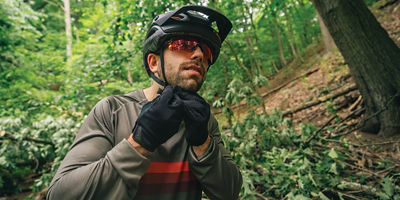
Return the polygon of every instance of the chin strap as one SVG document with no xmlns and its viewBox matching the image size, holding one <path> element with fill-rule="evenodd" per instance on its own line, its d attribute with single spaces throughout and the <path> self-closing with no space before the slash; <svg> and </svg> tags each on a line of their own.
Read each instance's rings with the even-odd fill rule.
<svg viewBox="0 0 400 200">
<path fill-rule="evenodd" d="M 169 84 L 167 80 L 165 75 L 164 62 L 163 50 L 161 50 L 160 53 L 160 58 L 161 64 L 162 74 L 165 81 L 160 80 L 154 73 L 150 73 L 152 74 L 150 75 L 156 82 L 164 87 L 165 87 Z"/>
<path fill-rule="evenodd" d="M 155 73 L 153 73 L 149 76 L 151 76 L 153 80 L 157 82 L 159 84 L 165 87 L 166 85 L 167 87 L 167 83 L 161 80 L 157 77 L 153 74 Z"/>
</svg>

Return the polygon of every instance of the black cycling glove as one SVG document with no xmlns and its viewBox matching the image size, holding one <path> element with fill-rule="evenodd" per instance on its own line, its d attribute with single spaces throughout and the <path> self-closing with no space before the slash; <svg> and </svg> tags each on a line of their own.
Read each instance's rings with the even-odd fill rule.
<svg viewBox="0 0 400 200">
<path fill-rule="evenodd" d="M 157 147 L 165 142 L 177 132 L 180 124 L 183 118 L 184 109 L 182 100 L 176 95 L 177 87 L 167 86 L 157 98 L 150 102 L 144 105 L 140 114 L 133 129 L 133 139 L 142 146 L 146 149 L 150 151 L 154 151 Z"/>
<path fill-rule="evenodd" d="M 179 88 L 177 93 L 183 102 L 185 111 L 184 116 L 184 120 L 186 128 L 185 132 L 185 136 L 187 141 L 189 145 L 196 146 L 203 144 L 206 140 L 208 136 L 208 123 L 210 116 L 210 107 L 208 103 L 200 96 L 197 93 L 180 88 Z"/>
</svg>

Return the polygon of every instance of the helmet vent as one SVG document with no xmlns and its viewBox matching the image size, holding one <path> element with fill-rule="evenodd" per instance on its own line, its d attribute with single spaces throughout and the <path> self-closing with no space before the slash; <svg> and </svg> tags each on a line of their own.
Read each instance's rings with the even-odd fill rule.
<svg viewBox="0 0 400 200">
<path fill-rule="evenodd" d="M 178 21 L 188 21 L 189 20 L 187 15 L 182 13 L 181 13 L 178 15 L 172 16 L 171 18 Z"/>
</svg>

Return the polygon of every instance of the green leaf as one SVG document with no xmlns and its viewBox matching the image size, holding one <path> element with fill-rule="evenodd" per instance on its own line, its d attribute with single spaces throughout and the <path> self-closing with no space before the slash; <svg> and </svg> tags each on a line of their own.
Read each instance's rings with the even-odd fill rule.
<svg viewBox="0 0 400 200">
<path fill-rule="evenodd" d="M 338 154 L 336 152 L 334 148 L 331 148 L 330 153 L 329 151 L 328 156 L 332 158 L 333 159 L 337 159 L 338 158 Z"/>
<path fill-rule="evenodd" d="M 330 199 L 321 192 L 318 193 L 318 194 L 321 200 L 328 200 Z"/>
<path fill-rule="evenodd" d="M 381 184 L 383 188 L 383 190 L 387 195 L 391 197 L 392 195 L 393 197 L 394 191 L 394 186 L 392 181 L 391 178 L 386 177 L 385 179 L 384 177 L 384 182 L 382 183 Z"/>
<path fill-rule="evenodd" d="M 310 198 L 306 197 L 301 194 L 296 195 L 293 199 L 294 200 L 310 200 Z"/>
<path fill-rule="evenodd" d="M 328 171 L 335 174 L 336 175 L 338 175 L 337 167 L 336 163 L 333 163 L 331 166 L 330 170 Z"/>
</svg>

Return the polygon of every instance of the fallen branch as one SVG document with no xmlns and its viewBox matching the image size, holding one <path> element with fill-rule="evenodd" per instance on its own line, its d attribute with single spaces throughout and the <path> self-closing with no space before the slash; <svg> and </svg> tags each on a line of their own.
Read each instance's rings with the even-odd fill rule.
<svg viewBox="0 0 400 200">
<path fill-rule="evenodd" d="M 41 139 L 29 137 L 28 136 L 24 136 L 22 139 L 22 140 L 31 141 L 37 143 L 50 145 L 55 146 L 55 144 L 53 142 Z M 18 141 L 18 139 L 13 136 L 9 133 L 5 133 L 0 136 L 0 140 L 9 139 L 9 140 Z"/>
<path fill-rule="evenodd" d="M 360 129 L 362 127 L 358 125 L 360 123 L 356 122 L 352 122 L 354 123 L 347 124 L 348 127 L 355 126 L 355 127 L 351 129 L 344 133 L 335 135 L 331 137 L 341 137 L 353 132 Z"/>
<path fill-rule="evenodd" d="M 356 101 L 348 108 L 348 111 L 352 111 L 359 105 L 362 100 L 362 96 L 360 95 Z"/>
<path fill-rule="evenodd" d="M 310 70 L 294 78 L 267 92 L 263 94 L 261 94 L 261 97 L 264 98 L 273 93 L 281 89 L 294 81 L 295 81 L 305 76 L 307 76 L 319 70 L 319 68 L 315 68 L 315 69 Z M 232 110 L 244 105 L 246 104 L 244 103 L 240 103 L 231 107 Z M 222 109 L 219 110 L 213 113 L 214 115 L 222 113 Z"/>
<path fill-rule="evenodd" d="M 389 142 L 376 143 L 368 144 L 358 145 L 354 145 L 360 147 L 368 146 L 381 145 L 392 144 L 396 143 L 400 143 L 400 141 L 387 141 Z"/>
<path fill-rule="evenodd" d="M 295 81 L 305 76 L 307 76 L 319 70 L 319 68 L 315 68 L 315 69 L 310 70 L 292 79 L 269 91 L 261 95 L 263 96 L 261 97 L 265 97 L 281 89 L 294 81 Z"/>
<path fill-rule="evenodd" d="M 350 113 L 343 118 L 338 122 L 337 123 L 336 128 L 335 128 L 333 133 L 329 134 L 328 137 L 333 136 L 335 137 L 339 135 L 332 135 L 338 132 L 339 130 L 340 125 L 342 125 L 342 122 L 346 121 L 349 118 L 354 115 L 356 116 L 358 115 L 366 109 L 363 106 L 362 108 L 355 110 Z M 350 124 L 346 124 L 347 128 L 348 127 L 358 124 L 359 123 L 352 123 Z"/>
<path fill-rule="evenodd" d="M 354 191 L 361 191 L 365 193 L 371 195 L 379 197 L 378 196 L 378 190 L 375 188 L 370 186 L 364 185 L 362 185 L 358 183 L 352 182 L 342 181 L 337 187 L 340 189 L 346 189 Z"/>
<path fill-rule="evenodd" d="M 345 162 L 341 162 L 344 164 L 350 167 L 355 168 L 370 174 L 373 175 L 381 180 L 382 180 L 382 177 L 378 174 L 377 174 L 374 172 L 364 168 L 356 166 L 352 164 Z"/>
<path fill-rule="evenodd" d="M 307 144 L 319 134 L 332 120 L 336 118 L 336 115 L 335 115 L 331 117 L 321 128 L 314 132 L 312 136 L 310 137 L 305 141 L 295 141 L 295 143 L 298 143 L 299 142 Z"/>
<path fill-rule="evenodd" d="M 334 136 L 336 137 L 340 136 L 340 137 L 348 134 L 355 131 L 360 129 L 364 126 L 366 121 L 378 115 L 382 112 L 388 109 L 388 107 L 387 105 L 393 101 L 396 97 L 400 96 L 400 92 L 398 92 L 390 98 L 385 104 L 385 107 L 370 115 L 365 117 L 360 124 L 358 123 L 355 124 L 359 124 L 356 127 L 342 134 Z M 365 108 L 360 108 L 363 109 Z"/>
<path fill-rule="evenodd" d="M 377 174 L 382 174 L 388 171 L 390 171 L 396 168 L 400 167 L 400 166 L 395 165 L 395 166 L 390 167 L 381 171 L 377 172 Z"/>
<path fill-rule="evenodd" d="M 285 116 L 290 115 L 288 114 L 293 114 L 300 111 L 311 107 L 325 102 L 331 99 L 334 99 L 338 97 L 358 89 L 357 88 L 355 84 L 353 85 L 351 85 L 333 94 L 327 95 L 323 97 L 321 97 L 313 101 L 305 103 L 306 104 L 301 105 L 296 108 L 289 110 L 283 112 L 282 115 Z"/>
<path fill-rule="evenodd" d="M 364 200 L 362 199 L 357 197 L 350 194 L 348 194 L 342 191 L 334 190 L 331 189 L 330 191 L 338 193 L 340 195 L 342 195 L 349 198 L 349 199 L 360 200 Z"/>
<path fill-rule="evenodd" d="M 254 192 L 255 195 L 260 198 L 264 200 L 269 200 L 269 199 L 265 197 L 261 194 L 257 192 Z"/>
</svg>

